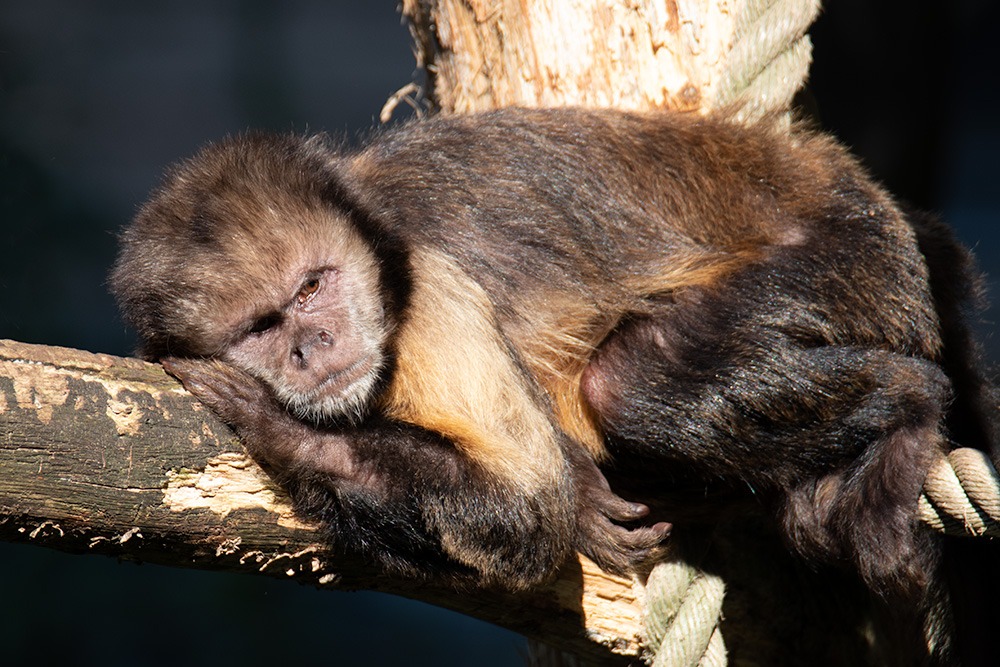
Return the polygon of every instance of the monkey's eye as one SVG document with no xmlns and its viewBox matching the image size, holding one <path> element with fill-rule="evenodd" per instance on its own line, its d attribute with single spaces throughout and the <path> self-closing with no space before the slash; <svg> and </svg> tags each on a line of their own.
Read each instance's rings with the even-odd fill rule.
<svg viewBox="0 0 1000 667">
<path fill-rule="evenodd" d="M 296 298 L 299 304 L 305 303 L 311 296 L 317 292 L 320 286 L 320 279 L 317 277 L 311 277 L 303 283 Z"/>
<path fill-rule="evenodd" d="M 270 314 L 258 318 L 252 323 L 248 330 L 248 334 L 259 335 L 277 326 L 281 321 L 280 315 L 276 314 Z"/>
</svg>

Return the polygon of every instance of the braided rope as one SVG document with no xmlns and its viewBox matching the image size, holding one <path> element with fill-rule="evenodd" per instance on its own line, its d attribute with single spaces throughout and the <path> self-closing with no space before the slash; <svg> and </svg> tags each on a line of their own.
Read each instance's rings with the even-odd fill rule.
<svg viewBox="0 0 1000 667">
<path fill-rule="evenodd" d="M 706 574 L 683 562 L 665 561 L 656 565 L 647 579 L 645 612 L 646 646 L 652 652 L 652 667 L 723 667 L 727 664 L 726 651 L 719 626 L 724 595 L 724 584 L 720 578 Z M 972 448 L 959 448 L 937 459 L 927 476 L 919 503 L 919 515 L 922 521 L 938 531 L 953 535 L 1000 537 L 1000 476 L 986 454 Z"/>
<path fill-rule="evenodd" d="M 819 10 L 819 0 L 745 0 L 737 5 L 732 47 L 719 86 L 714 105 L 738 107 L 737 119 L 748 120 L 789 108 L 792 98 L 806 77 L 811 59 L 811 46 L 806 31 Z M 728 663 L 719 625 L 725 588 L 722 580 L 679 562 L 659 562 L 647 579 L 646 618 L 647 647 L 653 652 L 653 667 L 722 667 Z M 987 456 L 978 450 L 960 448 L 939 459 L 928 474 L 919 503 L 920 519 L 945 534 L 1000 536 L 1000 477 Z"/>
<path fill-rule="evenodd" d="M 757 118 L 774 111 L 787 111 L 795 94 L 805 81 L 811 61 L 811 43 L 806 32 L 820 9 L 820 0 L 744 0 L 736 10 L 731 49 L 726 60 L 716 95 L 715 104 L 721 107 L 733 105 L 741 108 L 736 117 L 742 119 Z"/>
<path fill-rule="evenodd" d="M 724 667 L 726 663 L 726 652 L 719 626 L 724 595 L 724 584 L 719 577 L 706 574 L 687 564 L 676 561 L 665 561 L 655 565 L 646 582 L 646 607 L 645 611 L 646 645 L 654 654 L 652 667 Z"/>
<path fill-rule="evenodd" d="M 938 531 L 953 535 L 1000 536 L 1000 477 L 987 455 L 981 451 L 969 448 L 959 448 L 940 458 L 931 469 L 924 483 L 924 491 L 919 500 L 919 515 L 922 521 Z"/>
</svg>

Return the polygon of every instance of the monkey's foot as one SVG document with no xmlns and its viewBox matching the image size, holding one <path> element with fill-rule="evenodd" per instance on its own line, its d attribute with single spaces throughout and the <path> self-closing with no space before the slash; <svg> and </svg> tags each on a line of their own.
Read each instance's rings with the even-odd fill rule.
<svg viewBox="0 0 1000 667">
<path fill-rule="evenodd" d="M 606 571 L 625 575 L 637 566 L 662 554 L 665 549 L 664 543 L 671 531 L 672 525 L 663 521 L 649 526 L 635 526 L 635 522 L 642 520 L 649 514 L 649 508 L 643 504 L 626 501 L 613 492 L 603 474 L 589 458 L 584 461 L 574 456 L 573 463 L 577 473 L 577 511 L 578 549 Z"/>
<path fill-rule="evenodd" d="M 626 574 L 645 562 L 661 555 L 665 549 L 665 540 L 670 534 L 672 526 L 668 523 L 659 522 L 650 526 L 629 527 L 621 524 L 634 522 L 646 516 L 650 510 L 644 505 L 628 502 L 607 491 L 600 497 L 587 499 L 578 518 L 579 549 L 605 571 L 620 574 Z"/>
</svg>

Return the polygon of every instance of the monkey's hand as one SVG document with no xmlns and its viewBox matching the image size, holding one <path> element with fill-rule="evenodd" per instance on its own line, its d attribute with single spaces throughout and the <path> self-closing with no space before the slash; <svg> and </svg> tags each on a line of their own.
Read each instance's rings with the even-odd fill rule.
<svg viewBox="0 0 1000 667">
<path fill-rule="evenodd" d="M 264 384 L 238 368 L 221 361 L 209 359 L 196 359 L 167 357 L 161 361 L 165 370 L 180 381 L 188 391 L 194 395 L 229 425 L 246 425 L 253 422 L 262 421 L 261 417 L 275 417 L 277 412 L 282 412 L 268 389 Z"/>
<path fill-rule="evenodd" d="M 642 563 L 662 555 L 666 549 L 664 542 L 671 532 L 671 524 L 659 522 L 651 526 L 625 526 L 644 519 L 649 513 L 649 508 L 643 504 L 626 501 L 613 492 L 603 474 L 589 456 L 578 449 L 570 458 L 576 480 L 579 543 L 578 549 L 606 571 L 619 574 L 626 574 Z"/>
<path fill-rule="evenodd" d="M 255 460 L 274 471 L 285 469 L 298 463 L 310 462 L 314 468 L 338 478 L 345 478 L 353 473 L 352 457 L 346 439 L 320 432 L 290 415 L 276 399 L 265 384 L 242 370 L 222 361 L 178 358 L 164 358 L 162 363 L 166 371 L 181 381 L 184 387 L 234 430 Z"/>
</svg>

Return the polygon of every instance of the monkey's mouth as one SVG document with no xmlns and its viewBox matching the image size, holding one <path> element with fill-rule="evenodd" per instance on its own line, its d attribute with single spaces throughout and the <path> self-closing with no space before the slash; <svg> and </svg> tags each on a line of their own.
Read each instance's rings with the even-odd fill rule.
<svg viewBox="0 0 1000 667">
<path fill-rule="evenodd" d="M 346 368 L 335 371 L 330 374 L 309 393 L 318 398 L 333 397 L 349 400 L 356 395 L 363 395 L 367 393 L 368 387 L 363 385 L 370 385 L 378 371 L 378 362 L 376 354 L 370 354 L 359 359 Z"/>
<path fill-rule="evenodd" d="M 288 410 L 299 418 L 320 424 L 355 423 L 361 420 L 367 412 L 370 396 L 374 389 L 382 363 L 381 355 L 373 353 L 356 361 L 348 367 L 331 372 L 324 380 L 307 391 L 287 393 L 279 397 L 285 404 Z"/>
</svg>

